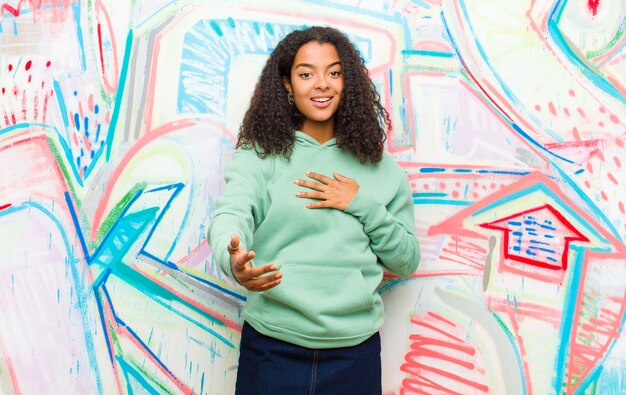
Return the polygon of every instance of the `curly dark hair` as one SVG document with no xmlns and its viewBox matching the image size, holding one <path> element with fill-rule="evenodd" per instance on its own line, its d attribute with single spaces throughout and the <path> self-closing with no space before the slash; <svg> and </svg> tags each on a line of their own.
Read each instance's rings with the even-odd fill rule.
<svg viewBox="0 0 626 395">
<path fill-rule="evenodd" d="M 334 132 L 339 149 L 352 151 L 362 163 L 376 163 L 382 159 L 386 134 L 382 124 L 391 130 L 391 121 L 388 113 L 380 102 L 380 97 L 368 74 L 364 61 L 355 47 L 344 34 L 333 28 L 316 26 L 291 32 L 280 41 L 265 64 L 239 131 L 237 147 L 255 148 L 259 157 L 264 158 L 269 155 L 280 154 L 289 159 L 292 153 L 295 140 L 295 131 L 301 127 L 305 118 L 294 106 L 288 103 L 287 94 L 284 84 L 285 78 L 290 79 L 292 65 L 298 49 L 307 42 L 329 43 L 335 46 L 341 61 L 344 79 L 344 85 L 339 106 L 334 116 Z"/>
</svg>

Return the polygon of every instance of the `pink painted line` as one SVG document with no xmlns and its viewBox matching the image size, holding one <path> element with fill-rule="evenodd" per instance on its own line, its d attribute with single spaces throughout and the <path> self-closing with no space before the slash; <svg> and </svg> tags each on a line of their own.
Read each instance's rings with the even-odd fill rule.
<svg viewBox="0 0 626 395">
<path fill-rule="evenodd" d="M 105 6 L 102 2 L 102 0 L 96 0 L 95 7 L 96 17 L 98 21 L 97 28 L 100 62 L 104 86 L 109 93 L 115 93 L 117 87 L 119 76 L 119 62 L 117 52 L 117 45 L 110 17 Z M 100 20 L 104 20 L 106 28 L 106 32 L 110 40 L 111 46 L 110 52 L 113 56 L 113 71 L 111 76 L 108 75 L 106 65 L 102 40 L 102 32 Z"/>
<path fill-rule="evenodd" d="M 410 279 L 435 277 L 456 276 L 470 276 L 474 277 L 477 276 L 476 271 L 467 271 L 451 270 L 447 271 L 446 270 L 442 271 L 436 271 L 424 273 L 415 273 L 407 277 Z M 386 279 L 405 279 L 400 277 L 391 273 L 386 272 L 383 277 Z"/>
<path fill-rule="evenodd" d="M 607 336 L 613 338 L 619 338 L 620 334 L 616 327 L 614 330 L 602 330 L 591 324 L 581 324 L 581 329 L 597 334 Z"/>
<path fill-rule="evenodd" d="M 35 91 L 33 101 L 33 119 L 36 120 L 38 119 L 39 111 L 39 91 Z"/>
<path fill-rule="evenodd" d="M 417 347 L 415 351 L 408 352 L 405 356 L 405 360 L 408 361 L 415 362 L 415 358 L 428 358 L 435 359 L 441 361 L 445 361 L 463 368 L 470 370 L 475 370 L 475 364 L 471 362 L 462 360 L 462 359 L 453 357 L 437 351 L 426 348 L 421 347 Z"/>
<path fill-rule="evenodd" d="M 122 383 L 120 376 L 120 367 L 115 357 L 116 355 L 116 349 L 119 345 L 119 341 L 114 341 L 113 333 L 112 332 L 120 327 L 116 322 L 109 301 L 104 292 L 100 288 L 95 292 L 98 292 L 100 296 L 100 300 L 102 304 L 102 309 L 104 317 L 104 322 L 102 322 L 109 346 L 109 356 L 112 367 L 116 386 L 117 384 L 118 393 L 124 393 Z"/>
<path fill-rule="evenodd" d="M 450 321 L 442 316 L 433 312 L 429 311 L 428 314 L 430 316 L 447 324 L 453 327 L 457 327 L 457 326 L 454 322 Z"/>
<path fill-rule="evenodd" d="M 614 88 L 618 90 L 621 95 L 626 96 L 626 86 L 622 85 L 621 81 L 610 75 L 606 77 L 608 82 L 612 84 Z M 626 35 L 623 36 L 626 37 Z"/>
<path fill-rule="evenodd" d="M 466 261 L 463 261 L 456 259 L 451 258 L 444 255 L 440 255 L 438 258 L 442 260 L 444 260 L 460 264 L 464 266 L 478 270 L 484 269 L 484 264 L 483 266 L 473 265 Z"/>
<path fill-rule="evenodd" d="M 46 123 L 47 112 L 48 108 L 48 104 L 49 100 L 53 93 L 53 91 L 50 91 L 45 94 L 44 99 L 42 121 L 44 123 Z"/>
<path fill-rule="evenodd" d="M 510 273 L 519 275 L 522 277 L 530 278 L 549 283 L 558 284 L 562 284 L 565 271 L 558 269 L 554 269 L 538 266 L 532 261 L 520 259 L 507 259 L 503 254 L 498 269 L 498 273 Z M 525 264 L 523 263 L 532 265 L 537 268 L 537 272 L 531 272 L 525 269 L 521 264 Z M 519 265 L 515 265 L 516 262 Z"/>
<path fill-rule="evenodd" d="M 80 120 L 81 122 L 84 118 L 84 113 L 82 103 L 79 99 L 78 103 L 78 107 Z M 76 124 L 77 128 L 81 126 Z"/>
<path fill-rule="evenodd" d="M 208 244 L 206 239 L 204 239 L 198 246 L 193 249 L 185 256 L 176 263 L 178 265 L 182 265 L 184 264 L 192 258 L 197 253 L 204 247 Z"/>
<path fill-rule="evenodd" d="M 547 149 L 564 148 L 577 148 L 582 147 L 591 148 L 595 148 L 599 146 L 600 142 L 598 139 L 593 139 L 589 140 L 567 141 L 560 143 L 547 143 L 542 145 Z"/>
<path fill-rule="evenodd" d="M 26 90 L 23 90 L 22 93 L 22 111 L 21 109 L 22 115 L 22 119 L 24 122 L 27 118 L 27 94 Z"/>
<path fill-rule="evenodd" d="M 417 394 L 422 395 L 448 394 L 449 395 L 467 395 L 452 390 L 439 384 L 428 378 L 423 376 L 416 373 L 412 373 L 417 377 L 414 379 L 407 379 L 403 380 L 403 387 L 401 390 L 401 395 L 413 395 Z M 434 393 L 425 391 L 421 389 L 423 387 L 431 388 L 439 392 Z"/>
<path fill-rule="evenodd" d="M 92 151 L 92 147 L 88 139 L 85 134 L 81 134 L 81 138 L 84 144 L 87 151 L 88 152 Z"/>
<path fill-rule="evenodd" d="M 411 319 L 411 322 L 416 325 L 424 327 L 451 339 L 459 342 L 463 342 L 463 339 L 461 339 L 440 329 L 433 325 L 427 324 L 429 323 L 418 321 L 413 320 L 415 319 Z"/>
<path fill-rule="evenodd" d="M 412 341 L 411 348 L 415 350 L 420 349 L 425 346 L 433 346 L 445 348 L 463 353 L 472 356 L 476 354 L 476 350 L 472 347 L 468 345 L 464 342 L 452 342 L 431 338 L 423 335 L 415 334 L 411 334 L 408 338 Z"/>
<path fill-rule="evenodd" d="M 430 40 L 421 40 L 414 43 L 413 42 L 412 49 L 417 50 L 431 51 L 440 52 L 446 52 L 453 53 L 454 49 L 446 43 L 442 41 Z"/>
<path fill-rule="evenodd" d="M 16 376 L 15 371 L 7 350 L 5 345 L 1 336 L 0 337 L 0 355 L 4 355 L 4 363 L 7 368 L 13 389 L 14 395 L 19 395 L 21 392 L 19 386 L 19 382 Z M 6 207 L 2 207 L 1 209 Z"/>
<path fill-rule="evenodd" d="M 504 313 L 513 313 L 517 316 L 531 317 L 550 324 L 558 328 L 560 324 L 562 316 L 562 312 L 559 310 L 536 304 L 525 302 L 518 302 L 514 305 L 510 300 L 508 302 L 506 299 L 492 296 L 488 296 L 486 301 L 490 309 L 495 312 Z"/>
<path fill-rule="evenodd" d="M 417 362 L 414 366 L 419 369 L 429 371 L 433 373 L 437 374 L 448 379 L 468 386 L 485 393 L 488 393 L 489 389 L 487 385 L 482 384 L 475 381 L 469 380 L 444 370 L 429 366 L 429 365 L 418 363 Z"/>
<path fill-rule="evenodd" d="M 470 246 L 460 245 L 454 250 L 448 247 L 442 248 L 442 251 L 450 254 L 450 255 L 465 259 L 464 262 L 468 262 L 480 268 L 484 268 L 484 263 L 486 256 L 485 252 L 481 253 L 481 252 L 471 250 Z"/>
</svg>

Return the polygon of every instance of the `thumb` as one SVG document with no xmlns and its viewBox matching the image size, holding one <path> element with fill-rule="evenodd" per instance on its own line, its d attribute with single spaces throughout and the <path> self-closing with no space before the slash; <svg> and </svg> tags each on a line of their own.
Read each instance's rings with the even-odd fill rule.
<svg viewBox="0 0 626 395">
<path fill-rule="evenodd" d="M 230 241 L 227 247 L 228 252 L 231 254 L 235 253 L 239 248 L 240 243 L 239 238 L 237 235 L 231 235 Z"/>
</svg>

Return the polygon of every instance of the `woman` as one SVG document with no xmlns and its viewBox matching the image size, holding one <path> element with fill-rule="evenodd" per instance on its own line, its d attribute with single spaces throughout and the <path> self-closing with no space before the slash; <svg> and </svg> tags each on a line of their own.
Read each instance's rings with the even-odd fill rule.
<svg viewBox="0 0 626 395">
<path fill-rule="evenodd" d="M 380 338 L 378 332 L 383 322 L 382 300 L 376 291 L 385 270 L 404 277 L 414 272 L 419 262 L 419 247 L 415 236 L 412 196 L 405 173 L 384 151 L 385 131 L 379 122 L 389 126 L 389 119 L 357 50 L 341 32 L 327 27 L 313 27 L 290 33 L 278 44 L 265 65 L 240 129 L 236 151 L 225 170 L 226 190 L 218 202 L 208 235 L 215 256 L 224 271 L 249 291 L 245 309 L 236 387 L 236 394 L 381 394 Z"/>
</svg>

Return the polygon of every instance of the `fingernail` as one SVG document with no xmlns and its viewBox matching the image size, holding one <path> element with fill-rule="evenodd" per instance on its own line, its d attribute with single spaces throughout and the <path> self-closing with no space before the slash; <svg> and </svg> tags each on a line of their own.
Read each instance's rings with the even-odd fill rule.
<svg viewBox="0 0 626 395">
<path fill-rule="evenodd" d="M 279 273 L 274 276 L 277 280 L 278 279 L 282 278 L 282 274 Z"/>
<path fill-rule="evenodd" d="M 279 268 L 275 265 L 273 265 L 269 267 L 271 268 L 269 269 L 273 270 L 277 270 Z"/>
<path fill-rule="evenodd" d="M 311 204 L 307 204 L 306 206 L 307 208 L 311 208 L 312 205 Z"/>
<path fill-rule="evenodd" d="M 297 192 L 295 195 L 295 196 L 300 197 L 302 196 L 302 193 L 301 192 Z"/>
<path fill-rule="evenodd" d="M 300 184 L 301 182 L 301 180 L 299 179 L 295 179 L 294 182 L 296 184 Z"/>
</svg>

